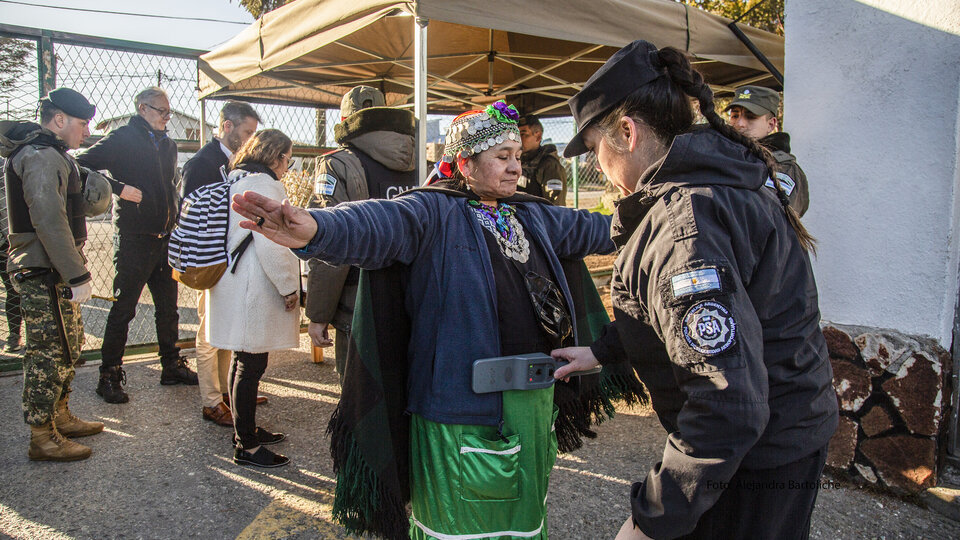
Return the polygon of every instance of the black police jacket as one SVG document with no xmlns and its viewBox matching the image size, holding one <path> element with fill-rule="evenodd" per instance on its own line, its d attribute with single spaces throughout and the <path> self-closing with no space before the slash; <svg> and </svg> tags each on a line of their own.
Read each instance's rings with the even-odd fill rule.
<svg viewBox="0 0 960 540">
<path fill-rule="evenodd" d="M 709 128 L 699 128 L 676 138 L 665 158 L 645 173 L 636 192 L 619 203 L 611 230 L 619 250 L 611 286 L 616 320 L 592 348 L 601 363 L 630 360 L 650 392 L 652 405 L 669 435 L 663 457 L 630 492 L 634 519 L 648 536 L 670 539 L 691 532 L 704 511 L 712 507 L 738 468 L 774 468 L 800 459 L 825 446 L 838 424 L 838 413 L 826 343 L 820 329 L 817 290 L 808 254 L 802 249 L 773 191 L 763 186 L 768 177 L 766 166 L 745 148 Z"/>
<path fill-rule="evenodd" d="M 95 170 L 108 170 L 114 178 L 125 184 L 142 190 L 142 201 L 138 204 L 123 199 L 114 208 L 114 220 L 121 233 L 159 235 L 169 233 L 175 225 L 179 209 L 179 197 L 177 191 L 177 144 L 164 133 L 153 130 L 141 116 L 134 116 L 127 125 L 115 129 L 91 147 L 76 157 L 80 164 Z"/>
</svg>

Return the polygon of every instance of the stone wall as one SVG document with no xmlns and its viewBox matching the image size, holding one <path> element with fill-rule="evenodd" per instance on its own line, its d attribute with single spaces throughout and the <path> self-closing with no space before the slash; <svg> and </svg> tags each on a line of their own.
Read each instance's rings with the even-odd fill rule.
<svg viewBox="0 0 960 540">
<path fill-rule="evenodd" d="M 834 372 L 834 384 L 840 407 L 840 424 L 830 444 L 827 466 L 871 483 L 885 486 L 897 491 L 912 493 L 936 485 L 939 457 L 949 415 L 951 359 L 949 353 L 932 340 L 907 336 L 891 331 L 870 328 L 824 324 L 824 331 Z"/>
</svg>

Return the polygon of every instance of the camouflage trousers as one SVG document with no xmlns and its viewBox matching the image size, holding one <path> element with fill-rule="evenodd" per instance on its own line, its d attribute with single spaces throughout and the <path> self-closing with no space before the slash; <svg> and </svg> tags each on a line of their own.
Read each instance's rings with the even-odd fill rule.
<svg viewBox="0 0 960 540">
<path fill-rule="evenodd" d="M 24 378 L 22 404 L 25 422 L 32 426 L 39 426 L 53 419 L 56 402 L 68 395 L 75 372 L 74 363 L 79 359 L 84 333 L 79 306 L 60 298 L 59 304 L 63 319 L 70 351 L 70 361 L 64 358 L 56 319 L 52 308 L 48 289 L 42 277 L 14 284 L 21 297 L 21 306 L 26 334 L 26 346 L 23 358 L 23 372 Z M 67 285 L 60 283 L 58 289 Z"/>
</svg>

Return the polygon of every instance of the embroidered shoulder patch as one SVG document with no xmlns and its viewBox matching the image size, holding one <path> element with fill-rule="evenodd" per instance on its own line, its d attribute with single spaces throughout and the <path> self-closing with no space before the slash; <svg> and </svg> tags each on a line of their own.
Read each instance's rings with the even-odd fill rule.
<svg viewBox="0 0 960 540">
<path fill-rule="evenodd" d="M 329 196 L 333 195 L 338 179 L 332 175 L 324 173 L 319 175 L 316 180 L 315 187 L 315 191 L 317 195 L 322 195 Z"/>
<path fill-rule="evenodd" d="M 699 353 L 708 356 L 714 356 L 728 349 L 735 343 L 736 333 L 736 322 L 728 309 L 717 301 L 702 301 L 690 307 L 684 316 L 681 326 L 683 336 L 688 346 Z"/>
<path fill-rule="evenodd" d="M 719 273 L 716 268 L 708 267 L 685 272 L 675 275 L 671 277 L 671 284 L 674 298 L 678 298 L 682 296 L 721 289 L 720 278 Z"/>
<path fill-rule="evenodd" d="M 545 187 L 547 191 L 561 191 L 563 187 L 562 181 L 558 179 L 547 180 Z"/>
<path fill-rule="evenodd" d="M 778 178 L 783 189 L 787 196 L 790 196 L 796 185 L 795 181 L 788 175 L 782 172 L 777 172 L 776 175 Z M 768 178 L 765 184 L 768 187 L 772 189 L 776 189 L 775 185 L 772 179 Z"/>
</svg>

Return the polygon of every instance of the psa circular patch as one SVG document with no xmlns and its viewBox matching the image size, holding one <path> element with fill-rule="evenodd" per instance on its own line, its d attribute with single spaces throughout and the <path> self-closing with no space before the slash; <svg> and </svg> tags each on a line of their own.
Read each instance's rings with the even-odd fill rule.
<svg viewBox="0 0 960 540">
<path fill-rule="evenodd" d="M 718 354 L 728 349 L 734 344 L 736 335 L 736 322 L 728 309 L 723 305 L 714 301 L 702 301 L 689 308 L 684 317 L 681 325 L 684 338 L 689 346 L 700 354 L 711 356 Z"/>
</svg>

